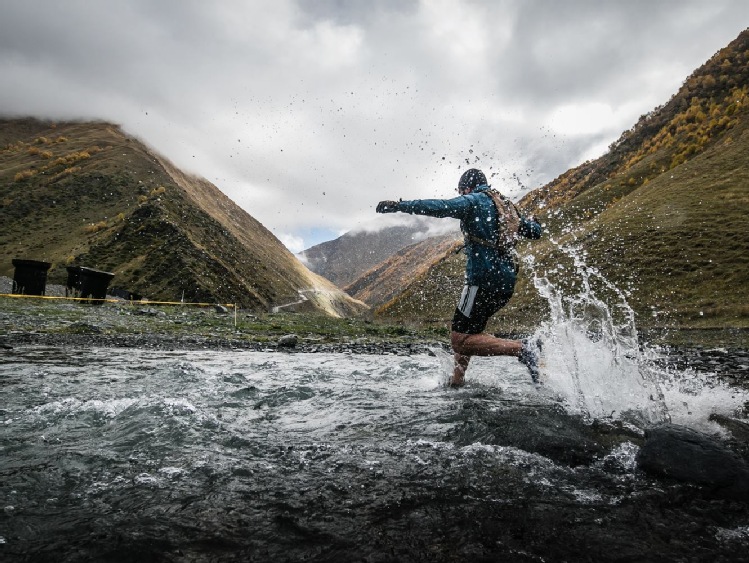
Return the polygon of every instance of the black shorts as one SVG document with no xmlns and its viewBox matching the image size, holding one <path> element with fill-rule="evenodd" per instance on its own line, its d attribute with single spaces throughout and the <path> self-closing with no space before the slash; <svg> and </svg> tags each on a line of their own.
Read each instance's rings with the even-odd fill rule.
<svg viewBox="0 0 749 563">
<path fill-rule="evenodd" d="M 502 291 L 495 288 L 480 286 L 471 286 L 465 285 L 452 320 L 452 331 L 465 334 L 477 334 L 483 332 L 490 317 L 507 304 L 513 292 Z"/>
</svg>

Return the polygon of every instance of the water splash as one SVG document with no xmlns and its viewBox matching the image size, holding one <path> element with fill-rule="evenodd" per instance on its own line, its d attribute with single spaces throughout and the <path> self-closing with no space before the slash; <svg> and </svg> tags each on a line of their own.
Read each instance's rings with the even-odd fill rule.
<svg viewBox="0 0 749 563">
<path fill-rule="evenodd" d="M 657 349 L 639 341 L 634 312 L 624 293 L 595 268 L 586 265 L 584 252 L 576 246 L 564 246 L 551 241 L 571 262 L 570 268 L 560 268 L 539 276 L 532 255 L 525 260 L 533 271 L 533 282 L 540 295 L 547 301 L 550 311 L 549 320 L 542 324 L 534 336 L 542 341 L 545 366 L 542 381 L 544 391 L 559 397 L 571 411 L 596 419 L 609 418 L 622 420 L 643 427 L 666 422 L 682 424 L 698 429 L 722 432 L 719 426 L 710 421 L 711 414 L 735 415 L 749 398 L 747 391 L 731 387 L 711 374 L 698 374 L 692 369 L 680 370 L 668 366 L 668 361 Z M 556 283 L 549 278 L 560 273 Z"/>
<path fill-rule="evenodd" d="M 646 351 L 639 346 L 633 311 L 628 303 L 625 295 L 596 269 L 586 265 L 579 248 L 556 246 L 571 259 L 576 291 L 566 292 L 545 276 L 534 275 L 534 285 L 550 307 L 550 320 L 542 325 L 536 336 L 543 341 L 545 368 L 543 385 L 562 396 L 571 410 L 595 418 L 618 418 L 649 425 L 668 421 L 670 417 L 666 402 Z"/>
</svg>

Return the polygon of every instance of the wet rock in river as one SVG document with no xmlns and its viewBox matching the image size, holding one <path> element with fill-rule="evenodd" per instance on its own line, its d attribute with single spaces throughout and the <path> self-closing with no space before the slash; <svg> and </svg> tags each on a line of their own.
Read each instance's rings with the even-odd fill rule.
<svg viewBox="0 0 749 563">
<path fill-rule="evenodd" d="M 278 346 L 284 348 L 293 348 L 297 346 L 298 340 L 298 336 L 295 334 L 289 334 L 281 337 L 278 341 Z"/>
<path fill-rule="evenodd" d="M 749 499 L 749 465 L 735 453 L 724 445 L 709 436 L 688 428 L 676 425 L 663 425 L 647 431 L 645 441 L 637 456 L 637 462 L 640 469 L 655 476 L 672 478 L 676 480 L 704 486 L 717 492 L 724 496 L 736 496 Z"/>
<path fill-rule="evenodd" d="M 557 462 L 572 466 L 587 465 L 608 454 L 615 445 L 628 441 L 637 442 L 641 437 L 621 426 L 616 427 L 602 423 L 591 425 L 581 417 L 568 414 L 561 407 L 536 405 L 528 406 L 507 404 L 505 409 L 500 411 L 490 408 L 479 400 L 469 400 L 463 404 L 462 411 L 458 416 L 464 419 L 462 424 L 449 433 L 449 439 L 465 445 L 477 442 L 502 446 L 510 446 L 541 455 Z"/>
</svg>

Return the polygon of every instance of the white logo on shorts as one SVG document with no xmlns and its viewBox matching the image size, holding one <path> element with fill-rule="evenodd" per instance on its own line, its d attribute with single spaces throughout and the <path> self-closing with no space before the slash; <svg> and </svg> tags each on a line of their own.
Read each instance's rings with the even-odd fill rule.
<svg viewBox="0 0 749 563">
<path fill-rule="evenodd" d="M 476 295 L 478 290 L 478 286 L 471 286 L 465 285 L 462 292 L 457 309 L 465 316 L 469 318 L 473 307 Z"/>
</svg>

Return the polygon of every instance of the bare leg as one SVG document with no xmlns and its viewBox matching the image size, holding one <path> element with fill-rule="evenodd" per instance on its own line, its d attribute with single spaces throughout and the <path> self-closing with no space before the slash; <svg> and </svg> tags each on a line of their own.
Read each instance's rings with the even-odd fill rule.
<svg viewBox="0 0 749 563">
<path fill-rule="evenodd" d="M 470 356 L 463 355 L 456 353 L 454 354 L 455 363 L 453 375 L 448 382 L 448 385 L 452 387 L 461 387 L 464 383 L 464 376 L 471 358 Z"/>
<path fill-rule="evenodd" d="M 465 334 L 452 331 L 451 340 L 452 347 L 456 355 L 469 356 L 497 356 L 501 355 L 516 356 L 520 355 L 522 347 L 522 342 L 518 340 L 511 340 L 498 338 L 484 333 L 476 334 Z"/>
<path fill-rule="evenodd" d="M 471 356 L 496 356 L 501 355 L 520 356 L 522 345 L 521 341 L 498 338 L 484 333 L 476 334 L 466 334 L 453 331 L 451 335 L 451 342 L 454 352 L 455 364 L 453 374 L 448 383 L 452 387 L 458 387 L 464 385 L 464 378 Z"/>
</svg>

